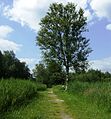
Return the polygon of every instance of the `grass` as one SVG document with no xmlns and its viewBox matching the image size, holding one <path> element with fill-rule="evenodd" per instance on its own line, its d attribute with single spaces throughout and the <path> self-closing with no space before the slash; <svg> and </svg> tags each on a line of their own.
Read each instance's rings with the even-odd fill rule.
<svg viewBox="0 0 111 119">
<path fill-rule="evenodd" d="M 1 80 L 0 83 L 0 119 L 60 119 L 60 110 L 59 112 L 60 107 L 55 103 L 54 104 L 49 94 L 47 89 L 46 91 L 46 86 L 41 84 L 37 84 L 31 81 L 21 80 Z M 98 82 L 94 83 L 82 82 L 75 81 L 69 83 L 68 90 L 66 93 L 61 86 L 58 86 L 54 87 L 54 91 L 59 97 L 59 98 L 64 100 L 65 101 L 64 105 L 67 111 L 66 113 L 70 114 L 72 115 L 74 119 L 110 119 L 111 117 L 111 82 Z"/>
<path fill-rule="evenodd" d="M 110 101 L 108 101 L 108 99 L 110 100 L 110 88 L 111 88 L 109 83 L 98 83 L 98 82 L 94 84 L 85 83 L 81 82 L 71 82 L 73 83 L 69 84 L 68 91 L 66 92 L 59 86 L 54 88 L 54 91 L 60 98 L 64 100 L 68 107 L 68 111 L 72 113 L 74 119 L 109 119 L 111 118 L 111 114 L 108 107 L 104 104 L 109 104 L 110 106 Z M 107 103 L 102 104 L 104 100 Z M 107 95 L 107 96 L 104 97 L 104 95 Z M 102 98 L 101 100 L 99 99 Z M 101 92 L 100 90 L 101 88 Z M 107 91 L 107 94 L 106 93 Z"/>
<path fill-rule="evenodd" d="M 4 113 L 10 111 L 14 106 L 15 108 L 26 104 L 28 100 L 31 100 L 35 95 L 37 96 L 38 89 L 39 90 L 45 90 L 46 88 L 46 86 L 42 85 L 38 84 L 40 85 L 38 85 L 35 83 L 31 81 L 27 80 L 22 80 L 18 79 L 18 80 L 11 79 L 9 80 L 0 80 L 0 115 L 4 115 Z"/>
<path fill-rule="evenodd" d="M 0 108 L 1 110 L 0 115 L 0 119 L 60 119 L 58 109 L 58 107 L 49 100 L 51 100 L 50 98 L 52 97 L 48 96 L 48 90 L 46 90 L 46 86 L 42 84 L 37 84 L 31 81 L 21 80 L 16 80 L 10 79 L 12 80 L 1 80 L 0 83 L 0 95 L 1 93 L 0 102 Z"/>
<path fill-rule="evenodd" d="M 111 82 L 102 82 L 90 83 L 86 82 L 82 83 L 84 82 L 80 82 L 74 81 L 76 82 L 72 82 L 69 84 L 68 91 L 69 93 L 78 95 L 84 97 L 86 99 L 87 99 L 88 102 L 92 103 L 105 110 L 108 112 L 111 112 Z"/>
<path fill-rule="evenodd" d="M 26 105 L 22 106 L 19 108 L 15 110 L 13 110 L 10 112 L 5 113 L 4 117 L 0 118 L 1 119 L 60 119 L 58 115 L 58 107 L 49 101 L 50 99 L 50 97 L 48 97 L 48 91 L 42 91 L 42 93 L 40 90 L 39 94 L 38 92 L 39 96 L 37 94 L 37 97 L 36 97 L 29 101 L 31 102 Z"/>
<path fill-rule="evenodd" d="M 45 105 L 46 105 L 44 99 L 43 101 L 44 97 L 42 95 L 42 99 L 40 95 L 38 99 L 38 94 L 37 97 L 34 98 L 30 101 L 31 102 L 26 105 L 22 106 L 19 108 L 15 110 L 15 109 L 10 112 L 5 113 L 5 116 L 1 119 L 46 119 L 47 115 L 44 114 L 43 110 L 47 108 L 42 106 Z"/>
</svg>

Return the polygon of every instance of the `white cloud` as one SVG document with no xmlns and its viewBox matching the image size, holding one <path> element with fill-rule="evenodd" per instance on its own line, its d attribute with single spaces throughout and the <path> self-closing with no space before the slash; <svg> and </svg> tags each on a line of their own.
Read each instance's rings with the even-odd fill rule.
<svg viewBox="0 0 111 119">
<path fill-rule="evenodd" d="M 55 2 L 62 3 L 66 4 L 68 2 L 72 2 L 76 4 L 84 9 L 85 9 L 85 16 L 88 17 L 88 22 L 92 22 L 95 18 L 96 15 L 99 19 L 106 18 L 110 21 L 111 21 L 111 0 L 103 0 L 99 1 L 95 0 L 47 0 L 49 1 L 45 0 L 13 0 L 13 2 L 11 6 L 10 5 L 4 6 L 3 11 L 5 16 L 11 20 L 12 20 L 19 23 L 23 26 L 26 25 L 30 28 L 36 31 L 36 32 L 38 31 L 40 27 L 39 24 L 40 20 L 46 13 L 48 9 L 50 4 Z"/>
<path fill-rule="evenodd" d="M 45 13 L 45 9 L 47 8 L 47 3 L 49 3 L 49 1 L 43 0 L 45 1 L 39 0 L 30 0 L 32 1 L 28 0 L 13 0 L 13 7 L 11 8 L 10 6 L 6 6 L 4 9 L 4 15 L 10 18 L 10 20 L 11 20 L 15 21 L 19 23 L 23 26 L 26 25 L 30 27 L 32 29 L 36 31 L 39 29 L 39 22 L 41 18 Z"/>
<path fill-rule="evenodd" d="M 106 27 L 107 30 L 111 30 L 111 24 L 108 24 Z"/>
<path fill-rule="evenodd" d="M 42 60 L 41 59 L 31 58 L 20 58 L 18 59 L 22 62 L 26 62 L 26 63 L 29 67 L 32 72 L 32 68 L 33 70 L 35 68 L 35 64 L 36 64 L 40 63 L 38 62 Z"/>
<path fill-rule="evenodd" d="M 88 0 L 47 0 L 49 1 L 45 0 L 13 0 L 13 4 L 12 7 L 10 6 L 9 5 L 4 7 L 4 15 L 8 17 L 11 20 L 15 21 L 19 23 L 23 26 L 24 25 L 26 25 L 32 29 L 36 31 L 38 31 L 39 27 L 40 27 L 39 25 L 40 19 L 44 16 L 47 11 L 50 4 L 54 2 L 57 2 L 66 4 L 68 2 L 73 2 L 77 4 L 83 8 L 87 7 L 86 6 L 86 1 Z"/>
<path fill-rule="evenodd" d="M 98 69 L 105 72 L 107 71 L 111 72 L 111 57 L 107 57 L 109 58 L 105 58 L 103 59 L 90 61 L 90 68 L 97 69 Z"/>
<path fill-rule="evenodd" d="M 7 37 L 8 34 L 14 31 L 12 28 L 6 25 L 4 26 L 5 25 L 1 25 L 0 28 L 0 37 L 3 38 Z"/>
<path fill-rule="evenodd" d="M 21 62 L 25 62 L 29 65 L 34 63 L 35 61 L 36 63 L 36 59 L 34 58 L 19 58 Z"/>
<path fill-rule="evenodd" d="M 8 40 L 7 39 L 8 34 L 9 34 L 14 31 L 12 28 L 6 25 L 1 25 L 0 28 L 0 50 L 2 51 L 9 50 L 13 50 L 15 52 L 19 50 L 20 50 L 20 49 L 22 45 L 20 44 L 18 44 L 12 41 Z"/>
<path fill-rule="evenodd" d="M 91 1 L 91 6 L 94 11 L 98 17 L 103 18 L 107 18 L 111 20 L 111 0 L 102 0 L 100 1 L 94 0 Z"/>
<path fill-rule="evenodd" d="M 106 18 L 110 23 L 111 21 L 111 0 L 102 0 L 98 2 L 96 1 L 98 0 L 91 0 L 90 4 L 92 9 L 93 10 L 95 15 L 100 19 Z M 106 27 L 107 30 L 111 30 L 111 24 L 108 24 Z"/>
<path fill-rule="evenodd" d="M 10 50 L 8 51 L 13 50 L 15 52 L 19 50 L 20 50 L 20 49 L 22 45 L 14 43 L 15 42 L 4 39 L 0 38 L 0 50 L 3 51 Z"/>
<path fill-rule="evenodd" d="M 90 14 L 92 13 L 88 10 L 85 10 L 84 16 L 87 17 L 87 21 L 90 22 L 91 21 L 92 22 L 94 15 L 95 14 Z"/>
</svg>

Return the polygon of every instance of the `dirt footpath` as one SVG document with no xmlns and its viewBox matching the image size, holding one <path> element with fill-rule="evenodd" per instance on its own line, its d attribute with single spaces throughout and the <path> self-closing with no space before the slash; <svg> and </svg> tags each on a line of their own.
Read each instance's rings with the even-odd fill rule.
<svg viewBox="0 0 111 119">
<path fill-rule="evenodd" d="M 65 110 L 67 110 L 65 106 L 64 105 L 64 100 L 60 100 L 57 95 L 56 96 L 53 92 L 53 89 L 49 89 L 48 92 L 49 101 L 52 103 L 53 103 L 53 105 L 57 107 L 58 110 L 57 110 L 59 114 L 61 119 L 73 119 L 68 113 L 67 115 L 67 111 Z"/>
</svg>

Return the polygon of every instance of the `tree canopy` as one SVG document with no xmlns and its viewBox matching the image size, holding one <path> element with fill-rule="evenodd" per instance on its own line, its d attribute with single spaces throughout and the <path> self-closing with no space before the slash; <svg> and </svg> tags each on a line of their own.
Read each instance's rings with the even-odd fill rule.
<svg viewBox="0 0 111 119">
<path fill-rule="evenodd" d="M 12 51 L 4 51 L 3 54 L 0 50 L 0 78 L 11 78 L 9 77 L 18 78 L 22 78 L 27 79 L 31 77 L 30 71 L 28 67 L 25 62 L 20 62 L 19 59 L 16 58 L 14 52 Z"/>
<path fill-rule="evenodd" d="M 86 25 L 87 27 L 86 17 L 84 17 L 84 12 L 81 8 L 78 10 L 76 9 L 76 5 L 72 3 L 69 3 L 65 5 L 56 3 L 52 3 L 54 4 L 50 5 L 49 9 L 45 17 L 43 18 L 42 19 L 40 23 L 41 27 L 38 33 L 37 38 L 37 43 L 40 47 L 42 49 L 43 55 L 47 58 L 60 62 L 63 67 L 65 67 L 66 75 L 67 79 L 68 77 L 70 68 L 73 68 L 75 72 L 84 71 L 87 67 L 88 63 L 87 60 L 88 54 L 92 51 L 90 47 L 89 46 L 89 39 L 85 39 L 87 38 L 83 36 L 83 33 L 87 31 Z"/>
</svg>

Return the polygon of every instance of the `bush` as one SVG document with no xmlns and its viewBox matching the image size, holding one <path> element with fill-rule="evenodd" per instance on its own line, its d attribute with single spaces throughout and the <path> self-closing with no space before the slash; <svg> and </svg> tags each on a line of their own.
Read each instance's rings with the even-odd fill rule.
<svg viewBox="0 0 111 119">
<path fill-rule="evenodd" d="M 37 83 L 37 90 L 40 91 L 45 91 L 47 89 L 47 85 L 41 83 Z"/>
</svg>

